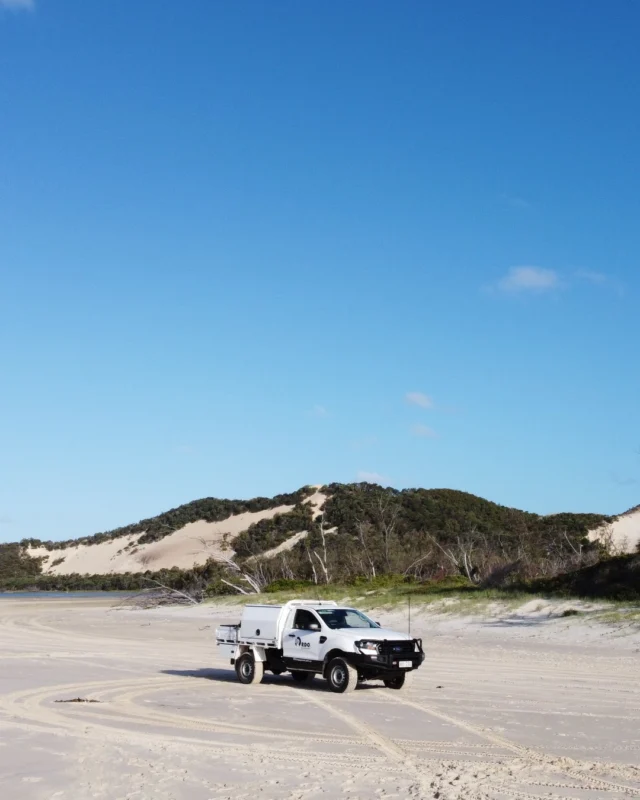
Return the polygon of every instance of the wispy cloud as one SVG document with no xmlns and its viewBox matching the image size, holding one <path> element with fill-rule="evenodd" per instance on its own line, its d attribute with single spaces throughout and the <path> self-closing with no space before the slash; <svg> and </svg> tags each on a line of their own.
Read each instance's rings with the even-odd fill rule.
<svg viewBox="0 0 640 800">
<path fill-rule="evenodd" d="M 498 282 L 497 286 L 502 292 L 511 293 L 534 292 L 542 292 L 559 288 L 560 284 L 560 280 L 557 272 L 551 269 L 533 266 L 521 266 L 510 268 L 506 275 Z"/>
<path fill-rule="evenodd" d="M 0 525 L 11 525 L 15 522 L 14 521 L 10 516 L 6 515 L 0 515 Z"/>
<path fill-rule="evenodd" d="M 431 397 L 421 392 L 409 392 L 404 396 L 407 403 L 426 409 L 430 409 L 434 408 L 434 403 Z"/>
<path fill-rule="evenodd" d="M 438 438 L 438 433 L 431 428 L 425 425 L 421 424 L 416 424 L 411 427 L 411 432 L 414 436 L 418 437 L 427 438 Z"/>
<path fill-rule="evenodd" d="M 317 404 L 312 407 L 311 414 L 318 418 L 324 418 L 330 415 L 326 407 L 322 405 Z"/>
<path fill-rule="evenodd" d="M 183 444 L 176 447 L 176 453 L 183 455 L 192 455 L 196 453 L 196 448 L 191 445 Z"/>
<path fill-rule="evenodd" d="M 607 282 L 607 276 L 603 273 L 595 271 L 585 270 L 579 270 L 574 273 L 576 278 L 596 285 L 600 285 Z"/>
<path fill-rule="evenodd" d="M 34 0 L 0 0 L 0 8 L 5 8 L 15 10 L 34 10 L 35 6 Z"/>
<path fill-rule="evenodd" d="M 614 291 L 620 296 L 624 294 L 624 286 L 618 279 L 614 277 L 601 272 L 589 270 L 576 270 L 574 274 L 575 279 L 594 286 L 606 287 Z"/>
<path fill-rule="evenodd" d="M 383 485 L 384 484 L 388 484 L 388 478 L 376 472 L 362 471 L 363 470 L 357 472 L 357 480 L 363 482 L 374 483 Z"/>
</svg>

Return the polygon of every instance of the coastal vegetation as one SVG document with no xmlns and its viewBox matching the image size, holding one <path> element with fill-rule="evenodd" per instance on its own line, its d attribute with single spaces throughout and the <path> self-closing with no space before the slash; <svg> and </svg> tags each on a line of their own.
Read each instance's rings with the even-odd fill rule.
<svg viewBox="0 0 640 800">
<path fill-rule="evenodd" d="M 315 490 L 312 486 L 272 498 L 233 501 L 205 498 L 117 530 L 67 542 L 43 542 L 34 539 L 0 546 L 0 588 L 54 590 L 138 590 L 158 584 L 190 592 L 200 598 L 213 595 L 266 593 L 361 586 L 370 592 L 394 586 L 394 592 L 418 595 L 453 589 L 472 592 L 489 590 L 539 592 L 640 600 L 639 556 L 622 556 L 604 542 L 589 540 L 587 532 L 611 522 L 606 515 L 567 513 L 543 516 L 502 506 L 465 492 L 443 489 L 407 489 L 401 491 L 367 483 L 333 484 L 320 488 L 326 500 L 320 511 L 307 502 Z M 29 555 L 29 545 L 60 551 L 73 544 L 92 545 L 132 533 L 140 534 L 135 546 L 157 541 L 195 520 L 218 521 L 241 512 L 292 506 L 291 510 L 258 521 L 229 541 L 229 558 L 190 568 L 98 575 L 55 575 L 43 573 L 41 559 Z M 65 558 L 62 551 L 55 564 Z M 268 554 L 280 545 L 279 553 Z"/>
</svg>

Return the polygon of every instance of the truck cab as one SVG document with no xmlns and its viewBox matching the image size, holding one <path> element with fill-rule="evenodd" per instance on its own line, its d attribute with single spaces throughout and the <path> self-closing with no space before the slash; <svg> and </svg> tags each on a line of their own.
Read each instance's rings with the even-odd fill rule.
<svg viewBox="0 0 640 800">
<path fill-rule="evenodd" d="M 381 678 L 388 688 L 400 689 L 405 683 L 406 675 L 420 666 L 424 659 L 422 641 L 407 634 L 383 628 L 356 608 L 339 606 L 331 601 L 295 600 L 281 606 L 259 605 L 246 605 L 240 624 L 219 627 L 216 632 L 217 643 L 235 667 L 238 678 L 242 683 L 258 683 L 266 670 L 278 674 L 290 672 L 295 681 L 304 682 L 314 675 L 320 675 L 327 679 L 332 690 L 340 693 L 353 690 L 359 681 Z"/>
</svg>

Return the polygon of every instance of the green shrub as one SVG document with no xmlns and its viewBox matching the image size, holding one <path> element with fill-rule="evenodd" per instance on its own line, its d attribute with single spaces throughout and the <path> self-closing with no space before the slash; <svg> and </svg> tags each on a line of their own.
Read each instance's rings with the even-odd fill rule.
<svg viewBox="0 0 640 800">
<path fill-rule="evenodd" d="M 406 576 L 392 573 L 390 574 L 384 574 L 371 578 L 372 577 L 357 576 L 351 581 L 350 585 L 362 589 L 384 589 L 399 586 L 417 584 L 417 580 L 412 576 Z"/>
<path fill-rule="evenodd" d="M 263 591 L 266 593 L 271 593 L 287 591 L 304 591 L 315 586 L 315 585 L 312 581 L 283 578 L 281 578 L 272 582 L 265 587 Z"/>
</svg>

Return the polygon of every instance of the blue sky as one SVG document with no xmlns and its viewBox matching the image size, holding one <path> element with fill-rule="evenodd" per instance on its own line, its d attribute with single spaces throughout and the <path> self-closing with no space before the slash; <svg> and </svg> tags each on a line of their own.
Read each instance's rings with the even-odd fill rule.
<svg viewBox="0 0 640 800">
<path fill-rule="evenodd" d="M 518 2 L 213 2 L 0 0 L 0 540 L 64 538 L 110 529 L 201 496 L 245 497 L 291 490 L 307 483 L 372 479 L 398 486 L 451 487 L 542 514 L 566 510 L 616 513 L 640 502 L 639 345 L 640 168 L 639 7 L 636 3 Z"/>
</svg>

